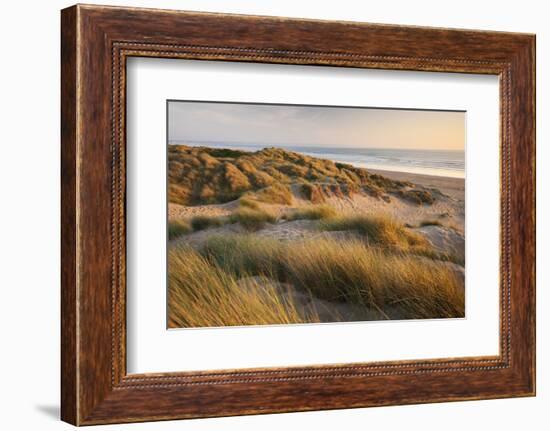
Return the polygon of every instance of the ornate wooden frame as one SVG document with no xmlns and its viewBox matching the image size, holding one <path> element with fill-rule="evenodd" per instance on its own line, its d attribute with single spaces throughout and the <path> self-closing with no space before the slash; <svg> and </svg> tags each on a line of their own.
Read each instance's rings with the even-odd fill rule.
<svg viewBox="0 0 550 431">
<path fill-rule="evenodd" d="M 535 35 L 261 17 L 79 5 L 62 10 L 62 96 L 62 386 L 61 419 L 76 425 L 343 408 L 535 395 Z M 125 366 L 125 69 L 127 57 L 136 56 L 389 69 L 495 74 L 500 77 L 501 133 L 501 341 L 499 356 L 321 366 L 128 375 Z"/>
</svg>

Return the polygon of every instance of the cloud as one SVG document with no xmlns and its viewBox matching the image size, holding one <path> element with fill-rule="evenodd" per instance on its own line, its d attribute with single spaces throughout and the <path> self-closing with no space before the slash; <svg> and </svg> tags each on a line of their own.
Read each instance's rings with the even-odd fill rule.
<svg viewBox="0 0 550 431">
<path fill-rule="evenodd" d="M 205 142 L 226 142 L 246 144 L 288 146 L 296 145 L 390 148 L 464 149 L 465 137 L 465 112 L 373 109 L 371 108 L 318 107 L 314 106 L 223 103 L 199 102 L 179 102 L 171 101 L 169 105 L 169 141 Z"/>
</svg>

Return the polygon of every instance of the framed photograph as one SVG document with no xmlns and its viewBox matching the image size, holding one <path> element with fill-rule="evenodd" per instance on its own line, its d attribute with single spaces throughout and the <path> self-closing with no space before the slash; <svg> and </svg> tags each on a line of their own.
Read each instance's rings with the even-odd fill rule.
<svg viewBox="0 0 550 431">
<path fill-rule="evenodd" d="M 62 10 L 62 396 L 61 419 L 76 425 L 97 424 L 529 396 L 535 395 L 535 35 L 81 5 Z"/>
</svg>

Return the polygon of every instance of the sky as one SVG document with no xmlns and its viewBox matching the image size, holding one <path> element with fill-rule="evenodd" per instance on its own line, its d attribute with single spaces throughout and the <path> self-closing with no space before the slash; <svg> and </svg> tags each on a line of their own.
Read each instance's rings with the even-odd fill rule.
<svg viewBox="0 0 550 431">
<path fill-rule="evenodd" d="M 169 142 L 175 141 L 191 143 L 223 142 L 255 145 L 276 146 L 301 146 L 359 148 L 415 149 L 446 150 L 464 150 L 465 138 L 465 112 L 360 108 L 303 106 L 295 105 L 242 104 L 224 103 L 170 101 L 168 105 Z"/>
</svg>

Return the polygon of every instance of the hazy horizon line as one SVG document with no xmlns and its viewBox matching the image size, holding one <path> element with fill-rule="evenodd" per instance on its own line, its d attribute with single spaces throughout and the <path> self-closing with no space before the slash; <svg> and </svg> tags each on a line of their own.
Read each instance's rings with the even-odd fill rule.
<svg viewBox="0 0 550 431">
<path fill-rule="evenodd" d="M 229 145 L 234 144 L 238 144 L 238 146 L 251 147 L 290 147 L 313 148 L 323 148 L 358 149 L 389 150 L 420 151 L 463 152 L 465 152 L 465 149 L 414 148 L 392 147 L 370 146 L 343 146 L 337 145 L 331 146 L 311 143 L 293 143 L 289 144 L 283 143 L 258 143 L 235 141 L 223 141 L 201 140 L 177 139 L 168 139 L 168 145 L 174 145 L 174 143 L 183 143 L 210 144 Z"/>
</svg>

